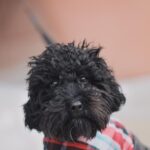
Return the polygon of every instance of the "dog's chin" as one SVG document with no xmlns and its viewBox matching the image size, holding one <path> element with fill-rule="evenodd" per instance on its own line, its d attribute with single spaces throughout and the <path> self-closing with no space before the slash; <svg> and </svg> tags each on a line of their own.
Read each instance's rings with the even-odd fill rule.
<svg viewBox="0 0 150 150">
<path fill-rule="evenodd" d="M 54 137 L 61 141 L 79 141 L 77 140 L 81 137 L 85 137 L 83 138 L 89 139 L 93 138 L 96 134 L 97 130 L 99 129 L 97 124 L 96 122 L 86 118 L 74 118 L 70 120 L 69 119 L 66 123 L 65 122 L 63 126 L 63 130 L 60 134 L 58 133 L 57 132 L 57 137 Z"/>
</svg>

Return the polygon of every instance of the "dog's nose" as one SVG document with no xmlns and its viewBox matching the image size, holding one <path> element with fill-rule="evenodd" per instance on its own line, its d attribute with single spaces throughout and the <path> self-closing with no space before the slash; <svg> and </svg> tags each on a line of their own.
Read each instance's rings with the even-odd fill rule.
<svg viewBox="0 0 150 150">
<path fill-rule="evenodd" d="M 79 101 L 75 101 L 77 102 L 73 102 L 71 106 L 71 109 L 73 113 L 77 113 L 81 111 L 83 108 L 83 106 L 81 102 Z"/>
</svg>

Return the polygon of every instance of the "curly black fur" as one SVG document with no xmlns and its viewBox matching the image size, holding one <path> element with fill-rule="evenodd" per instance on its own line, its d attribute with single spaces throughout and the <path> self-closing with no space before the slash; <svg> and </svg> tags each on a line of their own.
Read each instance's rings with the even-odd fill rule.
<svg viewBox="0 0 150 150">
<path fill-rule="evenodd" d="M 28 74 L 29 76 L 27 80 L 29 85 L 29 101 L 24 105 L 25 119 L 25 124 L 31 129 L 35 129 L 44 133 L 48 137 L 56 138 L 62 140 L 77 140 L 78 137 L 83 136 L 87 138 L 91 138 L 95 136 L 97 130 L 101 130 L 105 128 L 110 116 L 114 111 L 118 111 L 121 105 L 125 103 L 125 99 L 124 95 L 120 92 L 119 87 L 111 71 L 108 67 L 106 63 L 103 58 L 99 57 L 99 53 L 102 47 L 97 48 L 91 47 L 84 41 L 81 45 L 75 46 L 74 42 L 67 44 L 51 44 L 42 54 L 37 57 L 32 57 L 32 61 L 28 63 L 31 68 Z M 79 101 L 83 104 L 83 109 L 80 113 L 76 115 L 72 114 L 70 107 L 73 102 Z"/>
</svg>

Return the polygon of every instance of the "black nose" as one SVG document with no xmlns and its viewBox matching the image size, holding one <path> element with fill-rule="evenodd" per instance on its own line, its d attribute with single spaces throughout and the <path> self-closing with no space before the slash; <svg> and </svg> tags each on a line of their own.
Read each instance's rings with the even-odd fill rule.
<svg viewBox="0 0 150 150">
<path fill-rule="evenodd" d="M 71 106 L 71 109 L 73 113 L 77 113 L 81 111 L 83 108 L 83 106 L 81 102 L 79 101 L 75 101 L 77 102 L 73 102 Z"/>
</svg>

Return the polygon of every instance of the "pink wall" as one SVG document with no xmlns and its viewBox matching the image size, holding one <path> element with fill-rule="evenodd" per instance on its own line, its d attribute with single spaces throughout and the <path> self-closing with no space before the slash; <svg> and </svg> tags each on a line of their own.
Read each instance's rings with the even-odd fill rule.
<svg viewBox="0 0 150 150">
<path fill-rule="evenodd" d="M 89 41 L 92 41 L 94 45 L 101 44 L 104 48 L 102 54 L 110 65 L 114 70 L 116 75 L 120 78 L 124 78 L 150 74 L 150 0 L 128 0 L 124 1 L 116 0 L 111 1 L 99 0 L 50 0 L 31 0 L 30 3 L 32 7 L 41 19 L 43 25 L 48 32 L 58 41 L 69 42 L 73 40 L 80 41 L 85 38 Z M 41 51 L 42 46 L 39 38 L 37 33 L 36 33 L 23 12 L 21 8 L 18 14 L 16 14 L 20 20 L 16 20 L 21 25 L 17 25 L 21 32 L 18 32 L 18 39 L 15 35 L 17 41 L 18 40 L 24 41 L 21 46 L 31 44 L 33 39 L 33 44 L 37 45 L 32 47 L 38 47 L 39 43 L 39 49 L 33 50 L 33 54 L 38 53 Z M 32 51 L 25 50 L 24 55 L 25 56 L 21 56 L 20 51 L 16 50 L 13 57 L 15 60 L 20 57 L 24 59 L 28 56 L 32 54 Z M 3 57 L 5 57 L 7 53 L 6 52 L 8 48 L 7 46 L 6 51 L 3 51 Z M 15 31 L 15 25 L 13 25 L 11 30 Z M 8 36 L 8 30 L 4 34 Z M 8 41 L 12 41 L 10 36 Z M 15 36 L 11 35 L 13 39 L 13 41 Z M 14 31 L 12 34 L 16 35 Z M 20 16 L 22 13 L 23 17 Z M 21 39 L 19 38 L 21 34 Z M 17 53 L 19 55 L 14 55 Z M 27 40 L 30 38 L 30 41 Z M 16 44 L 12 44 L 13 46 Z M 19 58 L 19 62 L 21 61 Z"/>
</svg>

